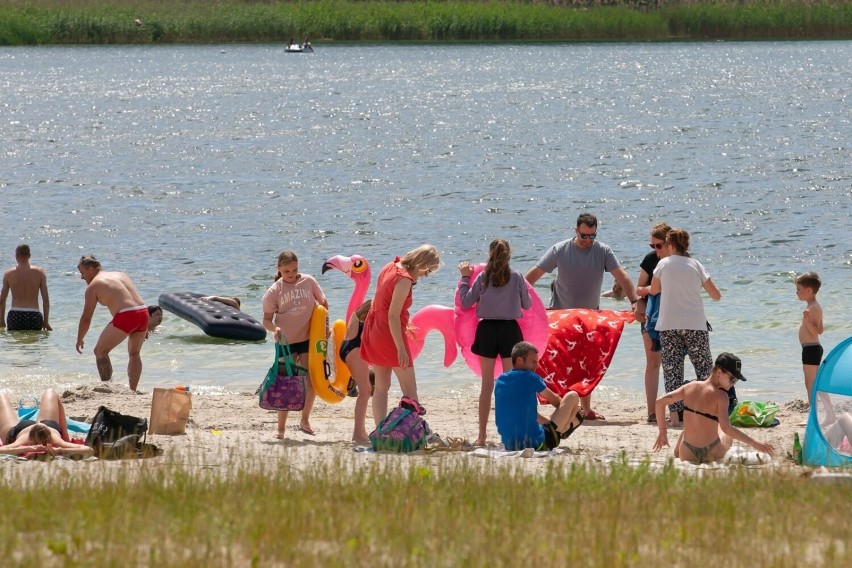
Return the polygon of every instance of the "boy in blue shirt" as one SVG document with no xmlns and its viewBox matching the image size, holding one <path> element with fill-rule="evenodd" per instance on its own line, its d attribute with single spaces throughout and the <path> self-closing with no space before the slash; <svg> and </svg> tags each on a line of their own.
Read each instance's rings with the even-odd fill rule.
<svg viewBox="0 0 852 568">
<path fill-rule="evenodd" d="M 556 448 L 562 439 L 567 438 L 583 421 L 583 415 L 578 413 L 579 397 L 576 392 L 571 391 L 561 398 L 547 387 L 541 377 L 534 372 L 538 365 L 538 349 L 529 342 L 521 341 L 514 346 L 511 353 L 513 369 L 500 375 L 495 384 L 495 415 L 497 428 L 505 448 L 512 451 L 533 448 L 539 451 L 547 451 Z M 549 419 L 538 414 L 538 394 L 548 402 L 557 407 Z"/>
</svg>

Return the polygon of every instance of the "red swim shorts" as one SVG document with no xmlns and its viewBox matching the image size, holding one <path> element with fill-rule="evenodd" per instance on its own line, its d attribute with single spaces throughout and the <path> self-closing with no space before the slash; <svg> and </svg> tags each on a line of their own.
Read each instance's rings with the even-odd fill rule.
<svg viewBox="0 0 852 568">
<path fill-rule="evenodd" d="M 139 332 L 146 332 L 149 320 L 149 315 L 146 305 L 140 307 L 124 308 L 115 314 L 111 322 L 115 327 L 128 334 Z"/>
</svg>

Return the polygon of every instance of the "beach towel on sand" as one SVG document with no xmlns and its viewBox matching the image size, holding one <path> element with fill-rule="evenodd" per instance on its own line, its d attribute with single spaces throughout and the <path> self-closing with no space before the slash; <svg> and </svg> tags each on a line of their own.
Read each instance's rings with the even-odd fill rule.
<svg viewBox="0 0 852 568">
<path fill-rule="evenodd" d="M 66 418 L 68 432 L 70 436 L 76 433 L 83 434 L 88 434 L 91 426 L 90 424 L 68 418 Z M 19 419 L 25 419 L 37 421 L 37 417 L 39 409 L 37 408 L 19 408 L 17 411 Z"/>
<path fill-rule="evenodd" d="M 536 371 L 544 380 L 548 388 L 560 396 L 564 396 L 571 389 L 582 397 L 589 395 L 601 381 L 614 355 L 625 324 L 634 321 L 633 312 L 625 311 L 573 309 L 569 310 L 548 310 L 548 317 L 550 335 L 545 350 L 540 356 L 539 365 Z"/>
</svg>

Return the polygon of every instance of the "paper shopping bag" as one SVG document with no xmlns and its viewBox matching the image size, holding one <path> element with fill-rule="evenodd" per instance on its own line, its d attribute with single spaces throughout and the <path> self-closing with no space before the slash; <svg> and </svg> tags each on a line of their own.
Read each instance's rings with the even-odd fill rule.
<svg viewBox="0 0 852 568">
<path fill-rule="evenodd" d="M 154 388 L 149 423 L 149 434 L 175 435 L 184 434 L 192 405 L 191 393 L 174 389 Z"/>
</svg>

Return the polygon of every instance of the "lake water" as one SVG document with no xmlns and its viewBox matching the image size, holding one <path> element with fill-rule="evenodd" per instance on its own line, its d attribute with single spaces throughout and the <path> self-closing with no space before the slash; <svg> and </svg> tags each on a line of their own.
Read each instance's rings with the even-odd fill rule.
<svg viewBox="0 0 852 568">
<path fill-rule="evenodd" d="M 707 302 L 713 352 L 731 350 L 742 357 L 748 382 L 740 396 L 782 401 L 805 397 L 797 335 L 802 308 L 791 281 L 796 273 L 814 269 L 822 275 L 827 350 L 852 333 L 852 303 L 848 289 L 852 267 L 852 124 L 852 42 L 716 43 L 661 44 L 318 46 L 315 55 L 291 55 L 274 45 L 0 48 L 0 213 L 2 265 L 12 267 L 17 243 L 31 243 L 34 262 L 48 271 L 53 333 L 0 333 L 0 388 L 23 393 L 98 381 L 91 349 L 109 316 L 100 306 L 82 356 L 73 350 L 85 286 L 74 269 L 81 254 L 95 254 L 109 270 L 128 271 L 149 303 L 168 290 L 240 295 L 246 312 L 261 318 L 260 299 L 273 275 L 278 252 L 296 249 L 302 271 L 316 276 L 329 298 L 332 318 L 342 318 L 353 286 L 340 272 L 319 275 L 322 262 L 332 255 L 360 253 L 372 261 L 374 273 L 395 255 L 428 241 L 442 250 L 444 269 L 417 284 L 414 309 L 433 303 L 451 305 L 459 260 L 484 260 L 489 241 L 498 235 L 512 242 L 514 267 L 525 273 L 550 245 L 567 237 L 581 211 L 600 218 L 599 234 L 634 278 L 647 247 L 649 227 L 662 220 L 692 232 L 694 255 L 705 264 L 724 296 L 719 303 Z M 273 357 L 272 343 L 242 343 L 208 338 L 192 325 L 168 313 L 163 326 L 144 346 L 142 387 L 183 384 L 211 392 L 254 389 Z M 637 324 L 628 327 L 597 397 L 631 399 L 643 406 L 643 352 Z M 479 383 L 460 359 L 449 369 L 442 368 L 442 342 L 432 336 L 416 366 L 420 390 L 432 395 L 475 396 Z M 125 382 L 126 351 L 122 345 L 113 354 L 117 381 Z M 537 287 L 547 302 L 548 276 Z M 626 308 L 608 299 L 601 307 Z"/>
</svg>

